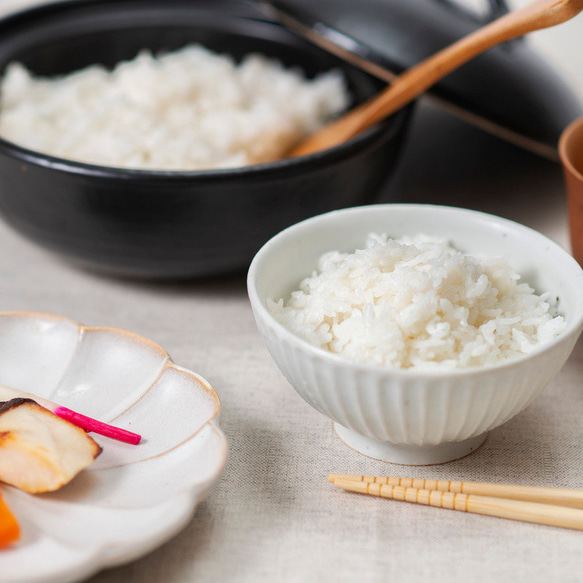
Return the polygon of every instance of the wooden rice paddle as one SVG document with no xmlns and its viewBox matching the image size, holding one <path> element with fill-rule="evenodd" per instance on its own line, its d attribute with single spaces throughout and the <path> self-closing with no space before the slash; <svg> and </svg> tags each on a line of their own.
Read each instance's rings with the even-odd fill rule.
<svg viewBox="0 0 583 583">
<path fill-rule="evenodd" d="M 583 10 L 583 0 L 536 0 L 526 7 L 505 15 L 444 49 L 397 77 L 386 90 L 310 136 L 290 151 L 289 157 L 302 156 L 336 146 L 348 140 L 392 114 L 410 102 L 437 82 L 473 58 L 490 48 L 533 31 L 554 26 L 569 20 Z"/>
</svg>

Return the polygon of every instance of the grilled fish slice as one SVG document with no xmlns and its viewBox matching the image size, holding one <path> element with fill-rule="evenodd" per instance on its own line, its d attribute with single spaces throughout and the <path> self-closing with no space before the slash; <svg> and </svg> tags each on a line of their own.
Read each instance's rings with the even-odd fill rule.
<svg viewBox="0 0 583 583">
<path fill-rule="evenodd" d="M 18 398 L 0 403 L 0 480 L 32 494 L 55 491 L 68 483 L 81 471 L 91 464 L 101 452 L 100 446 L 80 428 L 58 417 L 31 399 Z"/>
</svg>

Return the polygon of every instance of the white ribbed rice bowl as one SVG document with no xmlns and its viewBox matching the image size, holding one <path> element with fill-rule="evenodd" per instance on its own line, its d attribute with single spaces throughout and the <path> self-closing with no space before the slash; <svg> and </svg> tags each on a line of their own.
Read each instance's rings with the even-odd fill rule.
<svg viewBox="0 0 583 583">
<path fill-rule="evenodd" d="M 274 360 L 289 382 L 305 401 L 334 421 L 337 434 L 353 449 L 375 458 L 402 464 L 425 464 L 440 463 L 464 456 L 480 447 L 489 431 L 507 421 L 528 406 L 560 370 L 570 354 L 583 328 L 583 270 L 568 253 L 540 233 L 511 221 L 478 212 L 440 206 L 387 204 L 360 207 L 324 214 L 294 225 L 272 238 L 255 256 L 248 273 L 248 292 L 258 328 Z M 566 330 L 552 341 L 528 355 L 496 366 L 461 370 L 421 372 L 385 368 L 353 362 L 311 345 L 295 335 L 275 320 L 266 307 L 266 298 L 285 298 L 316 268 L 318 258 L 325 252 L 336 249 L 347 253 L 363 247 L 370 232 L 385 233 L 394 238 L 422 233 L 445 237 L 460 251 L 507 257 L 514 269 L 539 293 L 549 291 L 559 299 L 557 306 L 567 323 Z"/>
</svg>

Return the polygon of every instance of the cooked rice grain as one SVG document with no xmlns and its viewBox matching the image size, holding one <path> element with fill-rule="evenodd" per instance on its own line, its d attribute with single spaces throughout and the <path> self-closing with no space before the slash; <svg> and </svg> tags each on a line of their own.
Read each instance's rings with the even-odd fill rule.
<svg viewBox="0 0 583 583">
<path fill-rule="evenodd" d="M 445 240 L 423 235 L 393 240 L 384 235 L 370 234 L 365 248 L 349 254 L 332 251 L 320 257 L 318 272 L 302 281 L 299 290 L 292 293 L 289 301 L 268 299 L 268 308 L 278 321 L 311 344 L 355 361 L 400 369 L 448 369 L 489 366 L 525 355 L 551 340 L 565 329 L 565 321 L 548 302 L 548 294 L 538 295 L 514 272 L 506 260 L 465 254 L 455 250 Z"/>
<path fill-rule="evenodd" d="M 1 87 L 0 136 L 29 149 L 67 159 L 108 166 L 165 170 L 193 170 L 235 167 L 271 161 L 279 158 L 300 138 L 312 132 L 348 106 L 349 99 L 344 79 L 339 71 L 331 71 L 308 81 L 300 71 L 284 69 L 282 65 L 261 55 L 249 55 L 238 65 L 231 57 L 214 53 L 197 44 L 157 57 L 146 51 L 140 53 L 133 61 L 119 63 L 112 72 L 100 66 L 92 66 L 61 78 L 49 79 L 35 77 L 21 64 L 13 63 L 8 66 Z"/>
</svg>

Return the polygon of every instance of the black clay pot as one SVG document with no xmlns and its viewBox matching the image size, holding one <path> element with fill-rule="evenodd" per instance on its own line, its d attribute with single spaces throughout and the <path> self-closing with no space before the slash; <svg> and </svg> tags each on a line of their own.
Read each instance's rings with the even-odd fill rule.
<svg viewBox="0 0 583 583">
<path fill-rule="evenodd" d="M 143 277 L 185 277 L 204 276 L 244 270 L 259 247 L 279 230 L 310 216 L 335 209 L 369 202 L 390 174 L 398 157 L 411 108 L 406 109 L 367 133 L 338 148 L 307 157 L 242 168 L 216 171 L 166 172 L 115 169 L 73 162 L 35 153 L 0 139 L 0 212 L 8 223 L 35 242 L 85 266 L 119 275 Z M 260 18 L 242 3 L 219 0 L 77 0 L 29 10 L 0 21 L 0 71 L 12 60 L 19 60 L 39 75 L 61 75 L 96 62 L 111 66 L 122 60 L 133 58 L 140 49 L 173 50 L 193 42 L 237 57 L 257 51 L 275 57 L 287 65 L 299 65 L 310 75 L 336 67 L 344 71 L 356 103 L 374 95 L 383 83 L 302 40 L 275 23 Z"/>
</svg>

